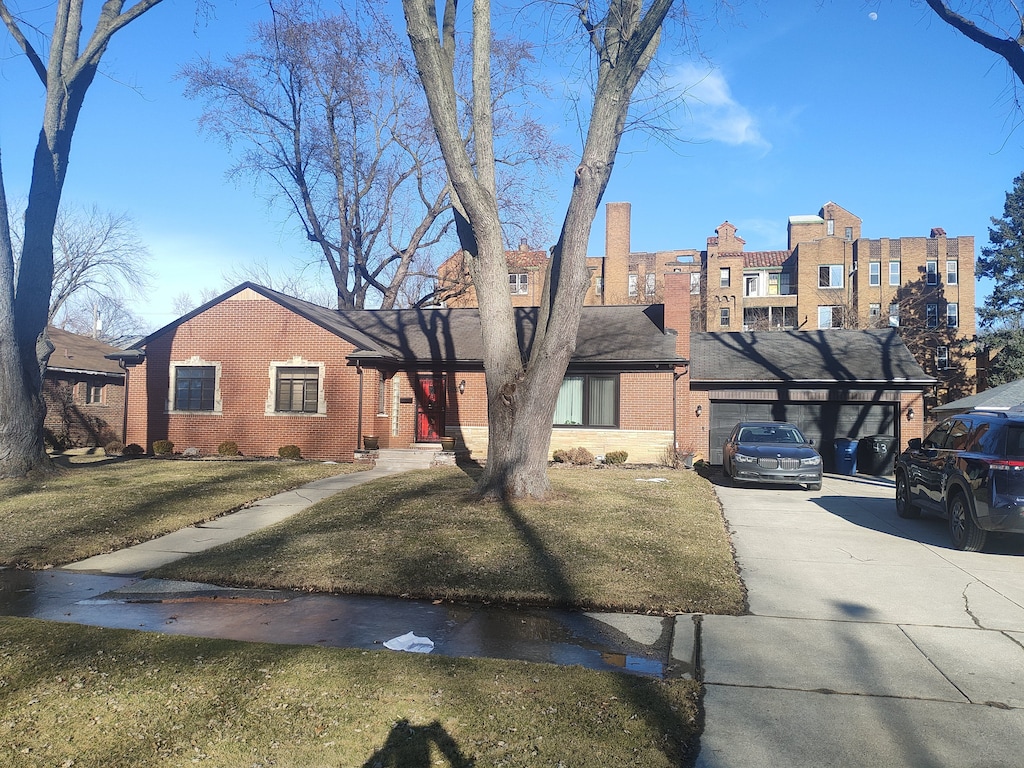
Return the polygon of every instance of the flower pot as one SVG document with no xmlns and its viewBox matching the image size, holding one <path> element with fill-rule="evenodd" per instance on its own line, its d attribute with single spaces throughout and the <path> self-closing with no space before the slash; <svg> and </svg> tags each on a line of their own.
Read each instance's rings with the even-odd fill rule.
<svg viewBox="0 0 1024 768">
<path fill-rule="evenodd" d="M 445 436 L 440 438 L 441 446 L 443 451 L 450 452 L 454 451 L 456 442 L 454 437 Z"/>
<path fill-rule="evenodd" d="M 363 439 L 364 450 L 371 451 L 378 450 L 379 446 L 379 438 L 376 436 L 365 436 L 364 434 Z"/>
</svg>

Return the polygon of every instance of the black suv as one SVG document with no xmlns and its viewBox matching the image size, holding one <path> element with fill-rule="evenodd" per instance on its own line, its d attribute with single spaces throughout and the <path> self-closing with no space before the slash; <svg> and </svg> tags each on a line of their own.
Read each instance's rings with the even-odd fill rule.
<svg viewBox="0 0 1024 768">
<path fill-rule="evenodd" d="M 923 508 L 948 516 L 951 538 L 955 547 L 962 550 L 982 551 L 989 531 L 1024 533 L 1024 412 L 975 411 L 948 418 L 937 426 L 924 440 L 912 439 L 896 461 L 896 511 L 903 518 L 917 518 Z"/>
</svg>

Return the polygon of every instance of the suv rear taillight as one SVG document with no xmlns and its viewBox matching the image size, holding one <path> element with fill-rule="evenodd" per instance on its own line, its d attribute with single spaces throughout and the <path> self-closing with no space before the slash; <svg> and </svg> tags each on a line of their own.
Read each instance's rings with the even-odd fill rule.
<svg viewBox="0 0 1024 768">
<path fill-rule="evenodd" d="M 1011 460 L 1005 459 L 1003 460 L 990 460 L 989 463 L 990 468 L 994 470 L 1015 471 L 1024 470 L 1024 460 Z"/>
</svg>

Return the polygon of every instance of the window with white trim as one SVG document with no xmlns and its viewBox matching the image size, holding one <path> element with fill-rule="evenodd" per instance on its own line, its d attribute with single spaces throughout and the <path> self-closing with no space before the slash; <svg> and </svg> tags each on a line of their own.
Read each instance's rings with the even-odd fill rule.
<svg viewBox="0 0 1024 768">
<path fill-rule="evenodd" d="M 645 286 L 646 296 L 649 298 L 654 296 L 656 292 L 656 274 L 652 272 L 645 274 Z"/>
<path fill-rule="evenodd" d="M 701 286 L 701 276 L 699 272 L 690 272 L 690 291 L 691 295 L 696 295 L 700 294 Z"/>
<path fill-rule="evenodd" d="M 958 303 L 948 303 L 946 310 L 946 326 L 952 328 L 958 327 Z"/>
<path fill-rule="evenodd" d="M 720 327 L 725 328 L 729 328 L 731 320 L 730 315 L 730 307 L 721 307 L 720 310 Z"/>
<path fill-rule="evenodd" d="M 265 410 L 266 415 L 326 415 L 327 409 L 324 389 L 325 365 L 296 356 L 290 360 L 271 362 L 269 368 L 269 387 Z"/>
<path fill-rule="evenodd" d="M 557 398 L 553 426 L 568 426 L 614 428 L 618 426 L 619 379 L 617 374 L 568 374 L 564 378 Z"/>
<path fill-rule="evenodd" d="M 220 382 L 221 364 L 204 360 L 196 356 L 187 360 L 170 363 L 170 384 L 167 407 L 168 412 L 198 412 L 221 413 Z"/>
<path fill-rule="evenodd" d="M 839 306 L 820 305 L 818 308 L 818 329 L 842 328 L 843 307 Z"/>
<path fill-rule="evenodd" d="M 873 325 L 881 318 L 881 305 L 878 303 L 870 303 L 869 306 L 869 318 Z"/>
<path fill-rule="evenodd" d="M 604 282 L 604 278 L 600 276 L 595 277 L 594 292 L 597 296 L 603 295 Z"/>
<path fill-rule="evenodd" d="M 926 263 L 926 285 L 938 285 L 938 262 L 934 260 L 928 260 Z"/>
<path fill-rule="evenodd" d="M 931 303 L 926 305 L 926 328 L 936 328 L 938 324 L 938 304 Z"/>
<path fill-rule="evenodd" d="M 637 296 L 638 292 L 638 276 L 635 272 L 628 275 L 628 294 L 631 298 Z"/>
<path fill-rule="evenodd" d="M 83 387 L 84 391 L 83 396 L 84 403 L 88 405 L 101 405 L 103 401 L 104 385 L 87 382 L 83 382 Z"/>
<path fill-rule="evenodd" d="M 513 295 L 526 295 L 529 291 L 529 277 L 528 273 L 509 273 L 509 279 L 510 293 Z"/>
<path fill-rule="evenodd" d="M 941 370 L 949 369 L 949 351 L 948 346 L 936 346 L 936 367 Z"/>
<path fill-rule="evenodd" d="M 899 327 L 900 323 L 900 308 L 898 303 L 893 303 L 889 305 L 889 323 L 890 327 Z"/>
<path fill-rule="evenodd" d="M 760 296 L 760 275 L 756 274 L 744 274 L 744 296 L 753 297 Z"/>
<path fill-rule="evenodd" d="M 730 287 L 731 281 L 731 275 L 730 268 L 720 268 L 720 287 L 726 288 Z"/>
<path fill-rule="evenodd" d="M 889 262 L 889 286 L 899 286 L 901 283 L 901 261 L 894 260 Z"/>
<path fill-rule="evenodd" d="M 954 285 L 958 284 L 958 260 L 946 260 L 946 285 Z"/>
<path fill-rule="evenodd" d="M 818 284 L 819 288 L 839 288 L 843 287 L 844 281 L 844 269 L 843 265 L 819 265 L 819 277 Z"/>
<path fill-rule="evenodd" d="M 881 283 L 880 278 L 880 270 L 881 266 L 880 262 L 872 261 L 869 264 L 869 286 L 880 286 Z"/>
</svg>

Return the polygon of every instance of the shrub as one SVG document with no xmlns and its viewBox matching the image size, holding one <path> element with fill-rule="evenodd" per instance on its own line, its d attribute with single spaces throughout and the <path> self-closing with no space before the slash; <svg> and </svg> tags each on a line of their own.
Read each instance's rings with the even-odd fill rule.
<svg viewBox="0 0 1024 768">
<path fill-rule="evenodd" d="M 278 454 L 280 458 L 289 459 L 301 459 L 301 451 L 299 447 L 295 445 L 286 445 L 278 448 Z"/>
<path fill-rule="evenodd" d="M 121 456 L 125 451 L 126 446 L 120 441 L 115 440 L 107 443 L 103 448 L 107 456 Z"/>
<path fill-rule="evenodd" d="M 226 456 L 235 456 L 239 455 L 239 451 L 237 443 L 234 441 L 224 441 L 218 446 L 217 451 L 219 455 Z"/>
<path fill-rule="evenodd" d="M 577 447 L 568 450 L 560 449 L 556 450 L 553 454 L 553 461 L 560 463 L 570 463 L 576 465 L 588 465 L 594 463 L 594 456 L 586 449 L 582 447 Z"/>
<path fill-rule="evenodd" d="M 158 440 L 153 442 L 152 446 L 152 450 L 155 455 L 168 455 L 173 453 L 174 443 L 169 440 Z"/>
<path fill-rule="evenodd" d="M 608 464 L 619 464 L 624 463 L 628 457 L 628 452 L 619 450 L 620 451 L 610 451 L 605 454 L 605 462 Z"/>
<path fill-rule="evenodd" d="M 136 443 L 132 443 L 125 446 L 122 452 L 122 456 L 139 456 L 144 455 L 145 451 L 141 446 Z"/>
</svg>

